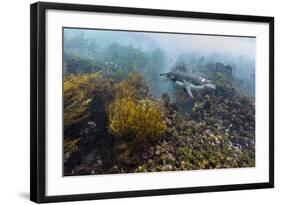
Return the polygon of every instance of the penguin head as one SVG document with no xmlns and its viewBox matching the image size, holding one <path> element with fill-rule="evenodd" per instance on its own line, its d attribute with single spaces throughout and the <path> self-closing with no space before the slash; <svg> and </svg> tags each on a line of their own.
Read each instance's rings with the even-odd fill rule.
<svg viewBox="0 0 281 205">
<path fill-rule="evenodd" d="M 173 81 L 177 80 L 176 79 L 176 77 L 174 73 L 170 72 L 164 74 L 160 74 L 162 77 L 164 75 L 165 76 L 169 79 Z"/>
</svg>

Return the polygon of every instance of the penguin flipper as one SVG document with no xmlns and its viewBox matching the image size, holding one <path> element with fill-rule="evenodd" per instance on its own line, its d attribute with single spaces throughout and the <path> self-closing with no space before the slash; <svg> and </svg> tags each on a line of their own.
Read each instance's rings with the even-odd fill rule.
<svg viewBox="0 0 281 205">
<path fill-rule="evenodd" d="M 191 91 L 192 86 L 193 85 L 189 83 L 185 81 L 184 81 L 186 93 L 187 92 L 192 99 L 193 97 L 193 95 Z"/>
</svg>

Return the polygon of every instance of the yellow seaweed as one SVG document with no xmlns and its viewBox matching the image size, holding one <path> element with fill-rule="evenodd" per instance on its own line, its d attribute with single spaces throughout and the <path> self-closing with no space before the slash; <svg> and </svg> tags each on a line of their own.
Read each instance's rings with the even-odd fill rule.
<svg viewBox="0 0 281 205">
<path fill-rule="evenodd" d="M 140 88 L 141 78 L 137 73 L 132 73 L 128 78 L 119 83 L 115 86 L 116 90 L 116 97 L 114 101 L 108 105 L 109 127 L 109 131 L 120 138 L 130 141 L 134 144 L 140 147 L 143 147 L 157 140 L 162 135 L 163 135 L 167 127 L 165 122 L 163 118 L 163 112 L 159 104 L 156 100 L 147 98 L 138 99 L 138 92 Z"/>
<path fill-rule="evenodd" d="M 72 75 L 74 74 L 69 75 L 64 78 L 64 83 L 63 87 L 64 91 L 64 125 L 67 126 L 74 124 L 87 117 L 90 114 L 86 111 L 91 101 L 91 99 L 90 92 L 95 88 L 96 84 L 94 80 L 98 79 L 100 75 L 101 74 L 97 72 L 95 73 L 91 73 L 80 75 Z"/>
</svg>

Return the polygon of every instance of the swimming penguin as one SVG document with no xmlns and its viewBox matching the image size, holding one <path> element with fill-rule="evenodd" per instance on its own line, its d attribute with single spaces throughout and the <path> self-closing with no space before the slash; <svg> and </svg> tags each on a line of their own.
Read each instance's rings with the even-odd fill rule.
<svg viewBox="0 0 281 205">
<path fill-rule="evenodd" d="M 198 90 L 207 88 L 216 89 L 216 85 L 211 83 L 211 81 L 203 77 L 197 75 L 184 73 L 176 72 L 167 72 L 169 73 L 160 74 L 160 76 L 164 76 L 171 80 L 177 85 L 183 87 L 191 98 L 193 98 L 193 95 L 191 91 L 192 89 L 194 90 Z"/>
</svg>

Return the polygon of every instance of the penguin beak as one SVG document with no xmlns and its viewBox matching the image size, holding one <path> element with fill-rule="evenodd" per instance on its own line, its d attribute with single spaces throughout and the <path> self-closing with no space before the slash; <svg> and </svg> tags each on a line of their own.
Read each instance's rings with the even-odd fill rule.
<svg viewBox="0 0 281 205">
<path fill-rule="evenodd" d="M 170 81 L 169 80 L 169 78 L 167 73 L 162 73 L 164 74 L 160 74 L 160 76 L 164 76 L 166 78 L 161 78 L 166 82 Z"/>
</svg>

